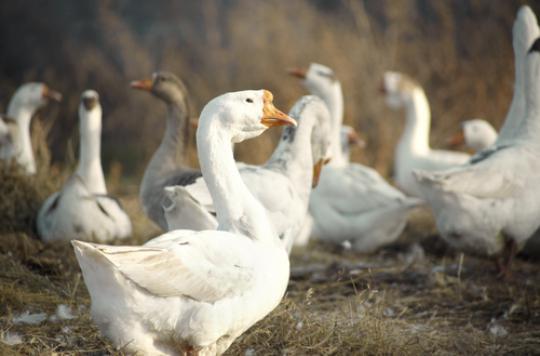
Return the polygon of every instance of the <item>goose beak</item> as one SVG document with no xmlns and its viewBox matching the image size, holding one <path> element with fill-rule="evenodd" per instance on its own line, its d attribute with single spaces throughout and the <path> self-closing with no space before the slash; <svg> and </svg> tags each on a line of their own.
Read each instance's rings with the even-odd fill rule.
<svg viewBox="0 0 540 356">
<path fill-rule="evenodd" d="M 146 79 L 144 80 L 140 80 L 132 81 L 130 84 L 131 87 L 135 89 L 147 91 L 151 91 L 153 86 L 153 81 L 150 79 Z"/>
<path fill-rule="evenodd" d="M 362 139 L 360 137 L 356 131 L 354 130 L 352 130 L 348 133 L 347 138 L 349 145 L 353 145 L 357 146 L 361 148 L 365 148 L 366 146 L 366 142 Z"/>
<path fill-rule="evenodd" d="M 45 86 L 43 88 L 42 97 L 56 102 L 61 102 L 62 98 L 62 94 L 61 93 L 51 89 L 49 87 Z"/>
<path fill-rule="evenodd" d="M 330 163 L 330 158 L 326 158 L 328 159 L 319 159 L 313 167 L 313 171 L 312 188 L 316 188 L 318 184 L 320 179 L 320 175 L 325 164 L 326 165 L 329 161 Z"/>
<path fill-rule="evenodd" d="M 269 91 L 265 90 L 263 96 L 263 116 L 260 122 L 268 128 L 280 126 L 290 125 L 296 127 L 297 123 L 294 119 L 290 117 L 278 109 L 273 105 L 273 94 Z"/>
<path fill-rule="evenodd" d="M 447 141 L 448 146 L 453 147 L 458 147 L 464 144 L 465 143 L 465 139 L 464 135 L 463 130 L 460 130 L 459 132 L 449 139 Z"/>
<path fill-rule="evenodd" d="M 190 124 L 193 129 L 197 129 L 198 127 L 199 122 L 199 118 L 197 117 L 193 117 L 189 119 Z"/>
<path fill-rule="evenodd" d="M 290 68 L 288 69 L 287 70 L 288 74 L 301 79 L 305 79 L 307 74 L 307 72 L 305 69 L 301 68 Z"/>
</svg>

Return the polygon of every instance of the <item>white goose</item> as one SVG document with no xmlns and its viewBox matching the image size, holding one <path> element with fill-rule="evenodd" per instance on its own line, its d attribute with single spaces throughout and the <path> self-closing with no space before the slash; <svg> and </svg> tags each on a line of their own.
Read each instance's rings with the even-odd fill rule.
<svg viewBox="0 0 540 356">
<path fill-rule="evenodd" d="M 31 143 L 30 128 L 31 120 L 37 110 L 46 105 L 49 100 L 60 101 L 63 96 L 59 93 L 50 89 L 46 84 L 33 82 L 25 84 L 18 88 L 9 103 L 6 117 L 0 118 L 0 160 L 7 160 L 14 159 L 24 169 L 27 174 L 36 174 L 36 166 Z"/>
<path fill-rule="evenodd" d="M 263 207 L 244 184 L 236 167 L 230 142 L 239 142 L 259 135 L 269 127 L 296 124 L 293 120 L 275 108 L 272 103 L 272 94 L 265 90 L 228 93 L 211 100 L 202 111 L 197 132 L 197 144 L 202 172 L 215 203 L 219 224 L 218 231 L 175 230 L 160 236 L 139 247 L 97 245 L 73 240 L 74 249 L 92 300 L 92 317 L 102 332 L 118 347 L 124 347 L 129 352 L 156 355 L 194 354 L 199 355 L 221 355 L 238 336 L 274 309 L 283 297 L 289 279 L 289 263 L 288 256 L 272 226 Z"/>
<path fill-rule="evenodd" d="M 269 160 L 263 166 L 258 166 L 243 164 L 239 165 L 239 171 L 244 182 L 255 198 L 259 200 L 266 209 L 273 224 L 278 234 L 289 251 L 302 226 L 303 221 L 307 213 L 309 197 L 312 187 L 317 184 L 318 178 L 324 161 L 326 161 L 329 142 L 327 134 L 330 128 L 330 120 L 328 110 L 325 105 L 319 98 L 312 96 L 305 96 L 298 101 L 288 114 L 299 122 L 298 127 L 287 127 L 283 132 L 279 143 Z M 199 209 L 205 210 L 209 219 L 216 220 L 211 214 L 215 209 L 204 179 L 198 179 L 194 184 L 183 187 L 168 188 L 171 199 L 170 203 L 163 206 L 166 211 L 170 229 L 183 228 L 195 210 L 197 214 L 202 214 Z M 186 195 L 190 195 L 193 199 L 186 199 Z M 193 204 L 200 206 L 195 208 Z"/>
<path fill-rule="evenodd" d="M 79 162 L 75 172 L 64 185 L 61 191 L 55 193 L 46 199 L 38 213 L 37 226 L 39 236 L 45 241 L 78 239 L 105 242 L 129 237 L 132 232 L 131 221 L 120 205 L 119 201 L 112 197 L 108 196 L 101 164 L 100 150 L 101 142 L 101 126 L 102 112 L 97 92 L 88 89 L 82 94 L 79 108 L 80 126 L 80 143 Z"/>
<path fill-rule="evenodd" d="M 341 154 L 346 164 L 350 164 L 350 156 L 351 146 L 357 146 L 361 148 L 364 148 L 366 144 L 359 136 L 355 129 L 351 126 L 347 125 L 342 125 L 340 132 L 340 140 Z"/>
<path fill-rule="evenodd" d="M 306 225 L 299 237 L 299 243 L 305 243 L 309 236 L 336 243 L 341 243 L 348 239 L 357 252 L 371 252 L 397 239 L 406 225 L 407 218 L 411 209 L 422 203 L 419 199 L 407 197 L 390 185 L 374 170 L 359 164 L 347 164 L 347 158 L 342 154 L 340 138 L 343 116 L 343 97 L 340 83 L 330 68 L 313 62 L 308 70 L 294 69 L 289 72 L 293 75 L 303 79 L 304 84 L 312 94 L 319 96 L 326 104 L 331 114 L 332 126 L 330 133 L 331 144 L 330 149 L 331 161 L 322 172 L 318 187 L 312 192 L 309 205 L 310 216 L 306 220 Z"/>
<path fill-rule="evenodd" d="M 462 122 L 462 129 L 448 141 L 451 147 L 458 147 L 464 144 L 476 152 L 479 152 L 492 146 L 497 139 L 497 132 L 491 124 L 485 120 L 481 119 L 470 119 Z"/>
<path fill-rule="evenodd" d="M 466 165 L 441 172 L 417 172 L 416 176 L 423 194 L 429 203 L 436 218 L 437 226 L 443 238 L 458 249 L 475 253 L 498 257 L 498 265 L 501 273 L 506 274 L 512 257 L 540 225 L 540 134 L 540 39 L 537 39 L 531 48 L 527 57 L 525 76 L 526 113 L 519 129 L 515 132 L 514 142 L 486 152 Z"/>
<path fill-rule="evenodd" d="M 420 196 L 417 184 L 412 174 L 413 169 L 420 169 L 430 171 L 435 171 L 452 167 L 465 163 L 469 160 L 470 156 L 465 153 L 453 151 L 437 150 L 432 149 L 429 143 L 430 121 L 430 109 L 428 101 L 424 92 L 420 85 L 406 75 L 395 72 L 385 72 L 381 89 L 385 96 L 387 105 L 393 109 L 405 108 L 406 121 L 404 130 L 395 151 L 394 171 L 396 184 L 409 195 Z"/>
<path fill-rule="evenodd" d="M 185 150 L 189 143 L 190 133 L 190 126 L 188 92 L 183 82 L 172 73 L 162 71 L 154 73 L 152 79 L 133 81 L 130 85 L 136 89 L 147 91 L 165 103 L 167 107 L 166 128 L 161 144 L 152 157 L 145 171 L 140 188 L 140 198 L 143 209 L 147 216 L 163 229 L 168 229 L 162 206 L 168 201 L 167 197 L 164 192 L 164 188 L 170 186 L 191 184 L 197 178 L 202 177 L 200 172 L 185 165 L 186 157 Z M 202 230 L 215 228 L 216 224 L 209 224 L 205 216 L 200 217 L 194 214 L 198 211 L 192 211 L 187 224 L 183 228 Z"/>
</svg>

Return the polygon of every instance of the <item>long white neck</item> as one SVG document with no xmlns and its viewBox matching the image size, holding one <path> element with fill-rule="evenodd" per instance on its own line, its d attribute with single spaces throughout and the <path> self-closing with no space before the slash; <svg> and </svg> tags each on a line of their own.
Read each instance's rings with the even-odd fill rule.
<svg viewBox="0 0 540 356">
<path fill-rule="evenodd" d="M 12 100 L 8 107 L 8 116 L 12 117 L 17 121 L 18 129 L 18 136 L 16 139 L 16 160 L 25 170 L 29 174 L 36 174 L 36 168 L 34 156 L 32 148 L 30 132 L 30 127 L 31 119 L 37 109 L 29 107 L 18 102 Z"/>
<path fill-rule="evenodd" d="M 405 105 L 406 121 L 403 133 L 398 144 L 398 149 L 403 152 L 412 153 L 427 153 L 430 149 L 429 143 L 430 121 L 430 110 L 428 101 L 424 92 L 421 88 L 415 88 L 411 93 L 410 97 Z"/>
<path fill-rule="evenodd" d="M 239 173 L 235 163 L 231 146 L 231 136 L 218 117 L 203 117 L 207 114 L 202 112 L 197 133 L 197 146 L 202 174 L 212 197 L 216 211 L 219 225 L 218 229 L 243 234 L 255 240 L 267 241 L 274 243 L 280 243 L 265 210 L 246 187 Z"/>
<path fill-rule="evenodd" d="M 167 105 L 167 117 L 165 134 L 159 147 L 152 157 L 145 171 L 142 183 L 143 190 L 157 180 L 178 169 L 180 163 L 183 162 L 184 154 L 184 150 L 188 137 L 188 131 L 185 126 L 189 123 L 187 109 L 182 103 L 173 103 Z"/>
<path fill-rule="evenodd" d="M 519 139 L 523 139 L 539 148 L 540 146 L 540 86 L 539 82 L 540 78 L 540 52 L 534 52 L 528 55 L 528 67 L 526 72 L 525 89 L 526 113 L 522 124 L 523 128 L 518 137 Z"/>
<path fill-rule="evenodd" d="M 90 192 L 94 194 L 107 194 L 104 176 L 101 164 L 100 150 L 101 142 L 101 110 L 98 108 L 88 111 L 81 108 L 79 113 L 80 117 L 80 142 L 79 161 L 76 173 L 82 178 Z"/>
<path fill-rule="evenodd" d="M 312 171 L 313 165 L 312 134 L 316 119 L 315 115 L 304 115 L 298 122 L 298 127 L 285 127 L 279 143 L 272 155 L 266 164 L 266 167 L 273 170 L 278 170 L 282 172 L 290 179 L 300 196 L 306 199 L 309 197 L 313 175 Z M 292 115 L 294 118 L 299 116 Z"/>
<path fill-rule="evenodd" d="M 324 93 L 324 95 L 319 95 L 326 104 L 331 116 L 332 123 L 331 128 L 331 138 L 329 151 L 331 156 L 330 166 L 345 166 L 347 162 L 346 158 L 342 155 L 340 137 L 341 127 L 343 122 L 344 104 L 343 94 L 341 85 L 337 80 L 330 90 Z"/>
</svg>

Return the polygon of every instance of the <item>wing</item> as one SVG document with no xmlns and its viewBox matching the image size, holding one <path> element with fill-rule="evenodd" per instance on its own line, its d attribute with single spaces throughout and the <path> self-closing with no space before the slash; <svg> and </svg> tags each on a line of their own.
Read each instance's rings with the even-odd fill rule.
<svg viewBox="0 0 540 356">
<path fill-rule="evenodd" d="M 203 302 L 212 302 L 243 293 L 253 283 L 253 270 L 257 259 L 250 252 L 253 248 L 253 242 L 245 237 L 224 232 L 213 231 L 195 232 L 188 230 L 177 230 L 158 237 L 158 241 L 151 241 L 143 246 L 114 246 L 91 244 L 84 245 L 90 245 L 119 271 L 123 276 L 155 296 L 166 297 L 184 296 Z"/>
<path fill-rule="evenodd" d="M 202 174 L 200 171 L 194 170 L 187 168 L 183 168 L 183 169 L 176 171 L 163 181 L 162 187 L 173 186 L 186 186 L 192 184 L 199 179 L 202 178 Z"/>
<path fill-rule="evenodd" d="M 162 205 L 169 230 L 180 229 L 207 230 L 215 230 L 217 227 L 217 219 L 209 212 L 187 191 L 186 187 L 180 186 L 174 186 L 164 188 L 167 198 Z"/>
<path fill-rule="evenodd" d="M 357 215 L 377 209 L 387 208 L 397 204 L 405 204 L 407 199 L 402 193 L 388 183 L 374 170 L 358 164 L 351 164 L 346 167 L 342 168 L 327 167 L 322 171 L 320 184 L 315 191 L 317 195 L 321 197 L 336 210 L 341 214 L 346 215 Z"/>
<path fill-rule="evenodd" d="M 421 186 L 428 188 L 432 188 L 444 191 L 465 194 L 480 198 L 502 198 L 509 197 L 517 191 L 523 189 L 525 182 L 526 174 L 530 169 L 527 160 L 516 160 L 516 150 L 506 149 L 490 151 L 488 155 L 467 165 L 453 168 L 440 172 L 429 172 L 419 171 L 415 172 L 415 176 Z"/>
</svg>

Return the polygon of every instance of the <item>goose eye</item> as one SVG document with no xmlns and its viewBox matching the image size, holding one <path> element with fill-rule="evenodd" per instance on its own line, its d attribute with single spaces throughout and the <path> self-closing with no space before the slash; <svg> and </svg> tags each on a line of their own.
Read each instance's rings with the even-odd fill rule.
<svg viewBox="0 0 540 356">
<path fill-rule="evenodd" d="M 253 100 L 251 98 L 247 98 L 245 101 L 248 103 L 253 103 Z"/>
</svg>

